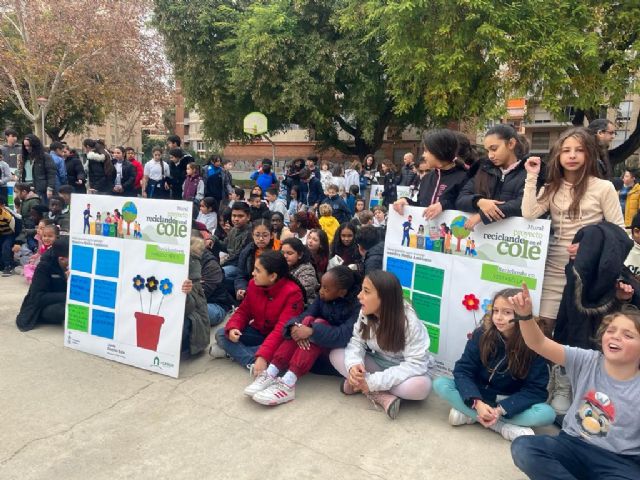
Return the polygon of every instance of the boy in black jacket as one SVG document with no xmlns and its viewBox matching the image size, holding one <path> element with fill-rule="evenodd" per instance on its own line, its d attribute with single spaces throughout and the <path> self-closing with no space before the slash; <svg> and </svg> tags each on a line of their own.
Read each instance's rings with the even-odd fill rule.
<svg viewBox="0 0 640 480">
<path fill-rule="evenodd" d="M 65 317 L 65 308 L 67 287 L 69 247 L 69 239 L 65 235 L 56 240 L 51 249 L 43 254 L 35 271 L 30 288 L 24 299 L 19 313 L 16 319 L 17 328 L 22 331 L 32 330 L 38 323 L 63 324 Z"/>
</svg>

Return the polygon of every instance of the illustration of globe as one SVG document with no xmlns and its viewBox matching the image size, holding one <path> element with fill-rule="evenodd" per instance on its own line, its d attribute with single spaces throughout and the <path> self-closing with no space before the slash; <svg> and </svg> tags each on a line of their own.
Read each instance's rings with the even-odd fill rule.
<svg viewBox="0 0 640 480">
<path fill-rule="evenodd" d="M 451 225 L 452 231 L 456 237 L 460 237 L 463 238 L 467 237 L 470 233 L 470 231 L 466 230 L 464 227 L 465 222 L 467 221 L 467 217 L 463 215 L 459 215 L 452 220 Z"/>
<path fill-rule="evenodd" d="M 122 210 L 122 214 L 124 221 L 128 223 L 132 223 L 137 217 L 137 207 L 133 202 L 129 201 L 123 205 Z"/>
</svg>

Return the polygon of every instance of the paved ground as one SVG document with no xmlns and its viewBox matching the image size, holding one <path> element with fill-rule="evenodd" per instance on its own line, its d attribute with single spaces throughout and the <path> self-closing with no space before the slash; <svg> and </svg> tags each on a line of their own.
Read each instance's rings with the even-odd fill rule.
<svg viewBox="0 0 640 480">
<path fill-rule="evenodd" d="M 14 319 L 26 290 L 21 278 L 0 279 L 0 479 L 166 479 L 196 478 L 285 479 L 293 478 L 342 479 L 520 479 L 524 477 L 513 465 L 509 454 L 510 443 L 477 425 L 453 428 L 446 423 L 448 408 L 435 396 L 422 403 L 404 403 L 396 422 L 372 408 L 364 397 L 345 397 L 338 392 L 339 379 L 309 375 L 300 381 L 296 402 L 275 408 L 261 407 L 241 394 L 249 379 L 247 372 L 227 360 L 211 360 L 205 355 L 184 362 L 176 380 L 62 347 L 62 329 L 47 326 L 24 334 L 15 329 Z"/>
</svg>

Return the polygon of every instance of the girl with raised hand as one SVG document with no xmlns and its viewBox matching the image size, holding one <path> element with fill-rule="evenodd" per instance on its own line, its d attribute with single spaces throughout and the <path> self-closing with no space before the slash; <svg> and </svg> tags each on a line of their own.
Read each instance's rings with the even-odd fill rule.
<svg viewBox="0 0 640 480">
<path fill-rule="evenodd" d="M 272 406 L 291 401 L 295 398 L 295 386 L 298 379 L 309 371 L 321 355 L 328 355 L 331 348 L 344 348 L 349 341 L 359 309 L 359 304 L 356 296 L 359 290 L 356 274 L 345 266 L 337 266 L 323 275 L 318 298 L 299 316 L 289 320 L 283 330 L 284 340 L 277 349 L 266 371 L 256 378 L 245 390 L 245 394 L 252 397 L 258 403 Z M 285 372 L 281 378 L 277 377 L 280 372 Z"/>
<path fill-rule="evenodd" d="M 439 376 L 432 385 L 436 393 L 450 404 L 449 423 L 453 426 L 477 423 L 500 434 L 508 441 L 523 435 L 533 435 L 534 431 L 530 427 L 553 424 L 555 413 L 546 402 L 548 396 L 547 387 L 549 376 L 546 361 L 525 345 L 518 323 L 512 322 L 515 314 L 509 298 L 521 292 L 517 289 L 507 289 L 497 292 L 493 299 L 491 311 L 486 314 L 481 325 L 467 342 L 463 355 L 456 363 L 453 372 L 453 379 Z"/>
<path fill-rule="evenodd" d="M 468 174 L 464 162 L 456 156 L 459 149 L 458 138 L 455 132 L 445 129 L 429 131 L 423 137 L 424 150 L 423 158 L 429 171 L 419 183 L 417 202 L 406 198 L 400 198 L 394 204 L 394 209 L 402 215 L 404 205 L 415 205 L 426 208 L 422 215 L 427 219 L 432 219 L 444 211 L 454 209 L 458 195 L 468 179 Z"/>
<path fill-rule="evenodd" d="M 216 334 L 216 346 L 211 346 L 210 355 L 215 358 L 229 356 L 238 363 L 249 368 L 253 375 L 257 376 L 265 370 L 283 339 L 282 330 L 288 320 L 302 313 L 304 306 L 304 296 L 300 285 L 290 277 L 287 263 L 281 252 L 267 250 L 256 259 L 253 274 L 253 279 L 249 282 L 244 300 L 240 304 L 223 329 L 218 330 Z"/>
<path fill-rule="evenodd" d="M 499 124 L 488 130 L 484 140 L 484 145 L 488 153 L 488 159 L 480 160 L 476 174 L 464 185 L 456 202 L 456 209 L 472 213 L 471 217 L 465 222 L 465 229 L 471 229 L 481 222 L 487 224 L 511 217 L 521 216 L 521 207 L 524 183 L 527 174 L 524 165 L 524 148 L 519 139 L 517 131 L 511 126 L 506 124 Z"/>
<path fill-rule="evenodd" d="M 552 148 L 548 165 L 546 182 L 537 195 L 536 190 L 540 175 L 541 161 L 539 157 L 530 157 L 525 164 L 527 174 L 522 205 L 523 216 L 528 219 L 535 219 L 550 213 L 552 234 L 549 244 L 541 297 L 540 316 L 544 321 L 547 333 L 553 332 L 566 282 L 565 267 L 571 258 L 575 258 L 579 244 L 572 244 L 573 238 L 582 227 L 607 221 L 625 228 L 619 199 L 612 183 L 599 178 L 597 163 L 598 159 L 597 148 L 593 135 L 583 128 L 572 128 L 562 134 Z M 553 398 L 551 404 L 561 415 L 571 404 L 568 380 L 562 369 L 556 368 L 554 372 Z"/>
<path fill-rule="evenodd" d="M 625 308 L 621 311 L 605 316 L 601 323 L 598 334 L 601 345 L 601 351 L 583 349 L 562 345 L 545 336 L 533 318 L 531 296 L 524 284 L 521 292 L 509 299 L 514 311 L 514 321 L 519 322 L 521 333 L 527 346 L 546 359 L 565 368 L 575 395 L 564 419 L 560 435 L 522 436 L 513 441 L 511 451 L 514 462 L 531 480 L 564 479 L 599 479 L 603 478 L 640 479 L 640 418 L 637 411 L 637 403 L 640 396 L 640 314 L 636 308 Z"/>
<path fill-rule="evenodd" d="M 364 394 L 376 405 L 381 407 L 392 420 L 397 417 L 401 399 L 412 400 L 424 400 L 431 390 L 431 380 L 428 374 L 432 360 L 428 350 L 430 341 L 425 326 L 417 317 L 412 307 L 404 301 L 400 282 L 393 274 L 377 269 L 364 278 L 361 292 L 358 296 L 361 305 L 361 309 L 353 330 L 352 338 L 346 348 L 332 350 L 330 357 L 331 363 L 346 379 L 341 386 L 341 390 L 346 396 L 360 392 Z"/>
<path fill-rule="evenodd" d="M 307 247 L 298 238 L 289 238 L 282 241 L 281 250 L 289 267 L 290 275 L 298 281 L 305 291 L 306 295 L 307 303 L 311 304 L 315 301 L 319 284 L 316 270 L 312 262 L 310 253 Z"/>
</svg>

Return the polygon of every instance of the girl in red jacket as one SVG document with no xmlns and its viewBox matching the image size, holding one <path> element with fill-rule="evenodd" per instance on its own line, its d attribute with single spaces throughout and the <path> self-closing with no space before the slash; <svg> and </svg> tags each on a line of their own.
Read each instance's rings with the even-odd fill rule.
<svg viewBox="0 0 640 480">
<path fill-rule="evenodd" d="M 287 321 L 291 318 L 301 314 L 304 307 L 304 298 L 302 288 L 289 275 L 288 265 L 281 252 L 266 250 L 256 259 L 253 274 L 253 279 L 249 282 L 244 300 L 226 324 L 224 330 L 220 329 L 216 335 L 217 344 L 234 360 L 250 369 L 255 377 L 265 371 L 275 352 L 283 341 L 282 331 Z M 211 349 L 211 356 L 219 357 L 216 351 L 215 347 Z"/>
</svg>

